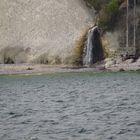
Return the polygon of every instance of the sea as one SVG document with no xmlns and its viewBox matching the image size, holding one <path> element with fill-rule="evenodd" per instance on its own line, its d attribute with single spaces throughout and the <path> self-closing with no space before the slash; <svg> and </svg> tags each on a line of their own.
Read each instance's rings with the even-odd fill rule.
<svg viewBox="0 0 140 140">
<path fill-rule="evenodd" d="M 140 140 L 140 72 L 133 72 L 80 72 L 58 73 L 39 75 L 8 75 L 0 76 L 0 140 Z"/>
</svg>

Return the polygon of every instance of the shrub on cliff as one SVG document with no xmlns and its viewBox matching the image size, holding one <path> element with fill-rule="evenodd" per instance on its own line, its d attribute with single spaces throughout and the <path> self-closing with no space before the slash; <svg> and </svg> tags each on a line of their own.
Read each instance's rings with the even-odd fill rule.
<svg viewBox="0 0 140 140">
<path fill-rule="evenodd" d="M 119 8 L 119 4 L 118 0 L 108 0 L 108 1 L 104 7 L 104 9 L 103 7 L 99 14 L 99 22 L 98 23 L 100 27 L 104 28 L 108 28 L 109 27 L 112 20 L 113 17 L 114 19 L 114 17 L 118 12 Z"/>
<path fill-rule="evenodd" d="M 86 0 L 86 4 L 87 2 L 89 6 L 90 4 L 92 8 L 93 6 L 94 8 L 97 12 L 99 16 L 98 21 L 99 28 L 100 27 L 104 29 L 109 28 L 113 23 L 115 17 L 116 19 L 116 15 L 118 14 L 120 4 L 124 2 L 126 0 Z"/>
</svg>

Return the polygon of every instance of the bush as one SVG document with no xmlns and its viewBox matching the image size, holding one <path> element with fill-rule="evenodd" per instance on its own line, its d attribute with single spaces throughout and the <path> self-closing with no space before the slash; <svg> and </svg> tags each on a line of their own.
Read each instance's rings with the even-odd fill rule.
<svg viewBox="0 0 140 140">
<path fill-rule="evenodd" d="M 105 12 L 108 14 L 113 14 L 117 12 L 119 8 L 119 5 L 118 0 L 109 0 L 109 1 L 105 7 Z"/>
<path fill-rule="evenodd" d="M 98 23 L 99 27 L 104 28 L 102 29 L 110 28 L 110 24 L 113 24 L 113 20 L 115 23 L 114 18 L 115 16 L 115 19 L 117 14 L 118 14 L 119 9 L 119 5 L 125 1 L 126 0 L 85 0 L 87 4 L 91 6 L 89 7 L 94 7 L 94 8 L 98 13 L 99 14 Z"/>
<path fill-rule="evenodd" d="M 99 23 L 98 21 L 99 27 L 103 28 L 107 28 L 110 27 L 110 23 L 111 23 L 113 17 L 117 17 L 115 16 L 118 12 L 119 8 L 119 4 L 118 0 L 108 0 L 108 1 L 105 6 L 104 6 L 100 12 L 99 17 Z"/>
</svg>

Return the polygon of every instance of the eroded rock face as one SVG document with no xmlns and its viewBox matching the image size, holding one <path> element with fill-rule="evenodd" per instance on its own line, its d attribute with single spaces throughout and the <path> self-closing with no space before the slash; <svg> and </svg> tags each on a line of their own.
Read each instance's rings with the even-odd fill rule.
<svg viewBox="0 0 140 140">
<path fill-rule="evenodd" d="M 48 62 L 52 63 L 56 63 L 55 61 L 61 61 L 57 63 L 63 63 L 71 54 L 71 50 L 74 45 L 75 41 L 79 37 L 81 32 L 89 27 L 93 25 L 94 13 L 89 11 L 86 6 L 83 0 L 0 0 L 0 63 L 4 63 L 4 59 L 7 59 L 8 55 L 7 51 L 9 48 L 13 48 L 9 50 L 12 51 L 13 56 L 10 56 L 12 61 L 20 63 L 20 57 L 22 54 L 22 62 L 29 62 L 48 63 Z M 21 48 L 19 52 L 17 54 L 17 48 Z"/>
<path fill-rule="evenodd" d="M 127 53 L 130 55 L 134 55 L 136 52 L 136 55 L 140 56 L 140 20 L 140 2 L 138 1 L 137 0 L 136 10 L 135 14 L 136 12 L 135 18 L 134 16 L 133 5 L 134 1 L 132 0 L 132 1 L 130 0 L 130 6 L 128 14 L 129 18 L 128 19 L 128 34 L 129 32 L 128 39 L 128 48 L 125 46 L 127 46 L 126 43 L 127 39 L 127 34 L 126 29 L 127 31 L 126 15 L 127 11 L 126 6 L 127 6 L 125 2 L 121 5 L 119 9 L 119 13 L 115 20 L 117 21 L 113 21 L 114 26 L 112 26 L 112 30 L 106 32 L 103 37 L 105 44 L 104 42 L 104 46 L 108 46 L 107 47 L 111 56 L 116 57 L 115 55 L 126 55 Z M 134 19 L 135 21 L 135 31 L 136 29 L 135 36 L 135 41 L 136 45 L 134 47 Z"/>
</svg>

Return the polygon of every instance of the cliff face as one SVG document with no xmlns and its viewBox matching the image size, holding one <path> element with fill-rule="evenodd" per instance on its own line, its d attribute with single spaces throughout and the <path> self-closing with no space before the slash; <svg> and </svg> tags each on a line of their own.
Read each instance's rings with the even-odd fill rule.
<svg viewBox="0 0 140 140">
<path fill-rule="evenodd" d="M 134 8 L 133 1 L 131 1 L 129 2 L 128 19 L 128 23 L 127 20 L 127 5 L 125 2 L 120 5 L 119 8 L 117 16 L 116 15 L 115 20 L 111 21 L 113 22 L 112 28 L 111 30 L 107 30 L 103 36 L 103 39 L 106 40 L 106 45 L 110 51 L 112 55 L 119 55 L 123 54 L 124 56 L 127 52 L 130 55 L 136 55 L 140 56 L 140 19 L 140 4 L 137 0 L 135 16 L 134 15 Z M 128 27 L 128 35 L 127 32 L 127 25 Z M 135 34 L 134 31 L 134 27 L 135 29 Z M 134 43 L 134 39 L 135 41 L 135 46 Z M 127 39 L 128 37 L 128 41 L 127 43 Z M 135 23 L 135 28 L 134 26 Z"/>
<path fill-rule="evenodd" d="M 0 63 L 17 63 L 26 62 L 49 63 L 68 63 L 64 61 L 66 61 L 70 57 L 72 48 L 75 42 L 80 35 L 82 31 L 93 25 L 94 13 L 90 12 L 82 0 L 24 0 L 0 0 Z"/>
<path fill-rule="evenodd" d="M 102 38 L 102 43 L 104 48 L 107 52 L 109 57 L 114 57 L 126 54 L 128 52 L 130 55 L 136 52 L 139 56 L 140 54 L 140 0 L 136 0 L 136 14 L 135 18 L 134 18 L 133 13 L 133 0 L 129 0 L 130 3 L 129 8 L 129 16 L 128 20 L 129 26 L 128 47 L 127 49 L 126 34 L 126 6 L 127 8 L 126 0 L 62 0 L 20 0 L 0 0 L 0 63 L 23 63 L 23 62 L 52 64 L 67 63 L 71 63 L 71 59 L 77 59 L 78 63 L 80 58 L 82 54 L 81 45 L 83 48 L 83 44 L 85 40 L 85 35 L 81 34 L 90 27 L 94 25 L 95 22 L 103 32 L 101 32 Z M 135 19 L 136 23 L 136 47 L 134 47 L 134 35 L 133 31 L 134 19 Z M 98 14 L 94 15 L 94 8 Z M 74 50 L 76 54 L 73 58 L 73 50 Z M 77 47 L 75 50 L 74 48 L 76 42 Z"/>
<path fill-rule="evenodd" d="M 140 56 L 140 30 L 140 0 L 135 0 L 136 4 L 135 9 L 135 16 L 134 13 L 134 0 L 88 0 L 84 0 L 86 1 L 88 6 L 91 7 L 93 7 L 97 12 L 97 17 L 96 24 L 101 28 L 102 32 L 101 31 L 102 37 L 102 42 L 105 49 L 106 51 L 107 49 L 108 56 L 113 57 L 118 57 L 118 56 L 127 54 L 131 55 L 135 55 Z M 127 12 L 127 5 L 128 7 L 128 13 Z M 127 15 L 128 15 L 128 19 L 127 20 Z M 134 34 L 134 29 L 135 29 L 135 33 Z M 127 31 L 128 29 L 128 33 L 127 35 Z M 135 24 L 135 28 L 134 27 Z M 128 37 L 128 41 L 127 39 Z M 135 39 L 135 43 L 134 41 Z"/>
<path fill-rule="evenodd" d="M 119 56 L 128 54 L 129 55 L 137 55 L 137 57 L 140 56 L 140 36 L 140 1 L 136 1 L 136 6 L 135 17 L 134 14 L 134 1 L 132 0 L 129 1 L 128 14 L 128 21 L 127 18 L 127 5 L 126 1 L 122 2 L 119 6 L 118 12 L 116 16 L 112 18 L 113 19 L 109 22 L 111 23 L 110 29 L 107 29 L 104 33 L 102 39 L 103 40 L 103 44 L 109 51 L 109 55 L 112 57 L 119 57 Z M 135 25 L 135 36 L 134 33 L 134 23 Z M 128 27 L 128 35 L 127 32 L 127 25 Z M 135 44 L 137 45 L 134 45 L 134 38 L 135 40 Z M 128 41 L 127 43 L 127 39 L 128 37 Z"/>
</svg>

